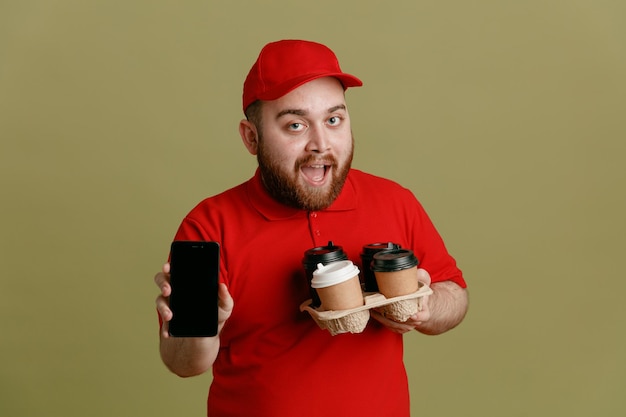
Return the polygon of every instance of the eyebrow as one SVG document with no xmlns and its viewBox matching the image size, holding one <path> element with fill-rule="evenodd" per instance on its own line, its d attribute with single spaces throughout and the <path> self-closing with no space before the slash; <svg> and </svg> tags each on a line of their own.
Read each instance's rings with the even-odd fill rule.
<svg viewBox="0 0 626 417">
<path fill-rule="evenodd" d="M 298 109 L 286 109 L 281 111 L 276 115 L 276 119 L 278 119 L 285 115 L 290 114 L 300 116 L 304 116 L 308 113 L 306 111 Z"/>
<path fill-rule="evenodd" d="M 276 115 L 276 119 L 278 119 L 285 115 L 290 114 L 300 116 L 305 116 L 309 113 L 307 111 L 300 109 L 286 109 L 281 111 Z M 343 104 L 339 104 L 328 109 L 328 113 L 332 113 L 338 110 L 346 110 L 346 106 Z"/>
</svg>

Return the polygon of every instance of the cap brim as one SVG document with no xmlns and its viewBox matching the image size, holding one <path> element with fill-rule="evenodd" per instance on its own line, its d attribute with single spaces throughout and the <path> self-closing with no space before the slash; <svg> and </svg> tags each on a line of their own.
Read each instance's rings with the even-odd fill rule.
<svg viewBox="0 0 626 417">
<path fill-rule="evenodd" d="M 263 93 L 258 95 L 258 99 L 263 100 L 274 100 L 279 98 L 302 85 L 313 80 L 326 77 L 333 77 L 337 79 L 342 83 L 344 90 L 350 87 L 358 87 L 363 85 L 362 81 L 356 77 L 352 75 L 344 73 L 333 73 L 323 72 L 325 73 L 308 74 L 288 80 Z"/>
</svg>

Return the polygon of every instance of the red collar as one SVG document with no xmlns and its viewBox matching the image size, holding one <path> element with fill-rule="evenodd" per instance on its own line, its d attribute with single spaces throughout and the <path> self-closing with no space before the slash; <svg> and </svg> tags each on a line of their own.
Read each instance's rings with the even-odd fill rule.
<svg viewBox="0 0 626 417">
<path fill-rule="evenodd" d="M 246 187 L 247 195 L 251 204 L 262 216 L 271 221 L 299 217 L 304 217 L 308 216 L 308 211 L 298 209 L 282 204 L 269 195 L 262 182 L 259 169 L 257 168 L 254 177 L 248 181 Z M 324 212 L 331 211 L 342 211 L 353 210 L 357 207 L 357 202 L 355 190 L 350 173 L 340 194 L 330 207 L 320 211 Z"/>
</svg>

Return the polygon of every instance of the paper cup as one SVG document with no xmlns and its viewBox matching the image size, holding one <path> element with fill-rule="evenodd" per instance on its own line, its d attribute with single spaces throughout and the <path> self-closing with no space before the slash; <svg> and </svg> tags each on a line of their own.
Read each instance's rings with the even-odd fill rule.
<svg viewBox="0 0 626 417">
<path fill-rule="evenodd" d="M 328 265 L 319 264 L 317 269 L 313 274 L 313 278 L 310 285 L 316 290 L 321 302 L 320 310 L 325 311 L 329 311 L 346 310 L 364 305 L 364 300 L 359 278 L 359 269 L 350 261 L 340 261 L 327 264 Z"/>
<path fill-rule="evenodd" d="M 375 276 L 380 293 L 389 298 L 410 294 L 417 291 L 419 286 L 417 274 L 417 269 L 418 261 L 411 250 L 405 249 L 396 249 L 394 250 L 382 251 L 374 254 L 371 266 Z"/>
</svg>

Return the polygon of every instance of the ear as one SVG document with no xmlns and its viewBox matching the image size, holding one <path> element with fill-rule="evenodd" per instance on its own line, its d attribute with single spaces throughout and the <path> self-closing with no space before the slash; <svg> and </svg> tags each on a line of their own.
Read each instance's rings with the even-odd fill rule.
<svg viewBox="0 0 626 417">
<path fill-rule="evenodd" d="M 240 121 L 239 128 L 239 132 L 243 142 L 245 146 L 248 150 L 251 155 L 256 155 L 258 151 L 258 134 L 256 126 L 252 123 L 246 119 Z"/>
</svg>

